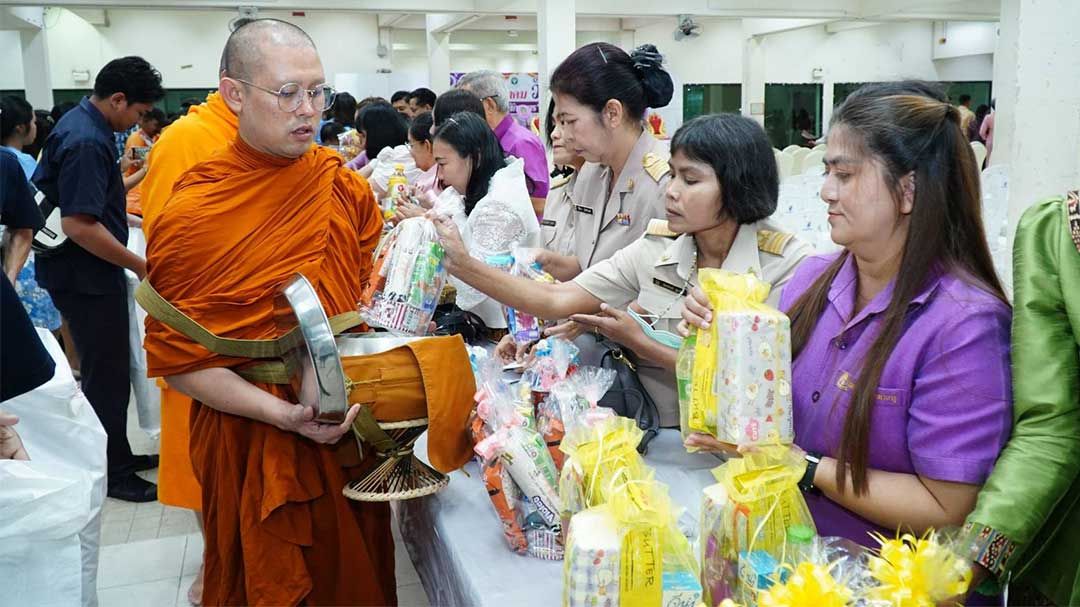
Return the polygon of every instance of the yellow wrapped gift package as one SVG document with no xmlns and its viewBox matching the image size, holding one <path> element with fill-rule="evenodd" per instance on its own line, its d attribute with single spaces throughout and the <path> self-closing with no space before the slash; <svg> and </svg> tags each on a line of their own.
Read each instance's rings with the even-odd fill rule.
<svg viewBox="0 0 1080 607">
<path fill-rule="evenodd" d="M 775 445 L 763 447 L 740 458 L 733 458 L 713 471 L 719 483 L 703 490 L 700 537 L 702 582 L 707 605 L 717 605 L 727 598 L 732 598 L 743 604 L 754 605 L 760 592 L 769 588 L 779 577 L 781 565 L 792 560 L 788 543 L 788 530 L 799 525 L 816 529 L 805 501 L 798 487 L 798 482 L 805 470 L 806 460 L 788 446 Z"/>
<path fill-rule="evenodd" d="M 676 511 L 663 484 L 651 479 L 626 482 L 608 489 L 609 503 L 575 514 L 571 521 L 564 565 L 564 607 L 654 607 L 658 605 L 697 605 L 702 595 L 696 563 L 689 541 L 679 531 L 676 524 Z"/>
<path fill-rule="evenodd" d="M 680 351 L 677 372 L 680 396 L 681 426 L 684 436 L 694 432 L 706 433 L 733 445 L 790 444 L 793 440 L 790 321 L 787 316 L 765 303 L 771 287 L 751 274 L 739 274 L 717 269 L 701 269 L 699 273 L 699 281 L 713 308 L 713 320 L 708 330 L 698 330 L 685 340 Z"/>
</svg>

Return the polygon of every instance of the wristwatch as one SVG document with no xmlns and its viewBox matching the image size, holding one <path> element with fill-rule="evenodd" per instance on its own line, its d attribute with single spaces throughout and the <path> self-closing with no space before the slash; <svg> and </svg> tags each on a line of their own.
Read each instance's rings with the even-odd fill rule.
<svg viewBox="0 0 1080 607">
<path fill-rule="evenodd" d="M 814 485 L 814 481 L 816 470 L 822 458 L 821 453 L 811 452 L 806 452 L 805 457 L 807 462 L 807 466 L 803 476 L 798 483 L 798 487 L 805 493 L 816 495 L 820 494 L 820 490 Z"/>
</svg>

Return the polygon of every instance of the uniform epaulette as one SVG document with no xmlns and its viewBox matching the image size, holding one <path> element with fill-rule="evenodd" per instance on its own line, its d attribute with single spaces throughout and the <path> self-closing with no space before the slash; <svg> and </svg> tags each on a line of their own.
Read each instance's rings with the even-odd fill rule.
<svg viewBox="0 0 1080 607">
<path fill-rule="evenodd" d="M 776 255 L 781 255 L 783 250 L 788 243 L 795 236 L 791 233 L 782 232 L 770 230 L 758 230 L 757 235 L 758 246 L 759 250 Z"/>
<path fill-rule="evenodd" d="M 669 229 L 667 220 L 651 219 L 647 227 L 646 232 L 647 235 L 664 237 L 669 238 L 676 238 L 680 235 L 674 232 Z"/>
<path fill-rule="evenodd" d="M 644 155 L 642 159 L 642 163 L 645 170 L 658 184 L 662 178 L 669 172 L 668 157 L 662 155 L 654 152 L 649 152 Z"/>
<path fill-rule="evenodd" d="M 564 186 L 571 181 L 571 176 L 560 176 L 560 177 L 553 179 L 550 183 L 549 189 L 551 190 L 559 188 Z"/>
</svg>

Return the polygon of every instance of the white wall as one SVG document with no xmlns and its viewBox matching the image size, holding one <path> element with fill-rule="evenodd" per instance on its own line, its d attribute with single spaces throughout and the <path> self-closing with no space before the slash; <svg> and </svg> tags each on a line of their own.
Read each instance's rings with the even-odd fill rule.
<svg viewBox="0 0 1080 607">
<path fill-rule="evenodd" d="M 111 58 L 131 54 L 143 56 L 162 72 L 164 85 L 169 88 L 199 88 L 216 86 L 221 51 L 228 36 L 228 22 L 237 15 L 230 11 L 183 11 L 108 9 L 108 26 L 93 26 L 69 11 L 60 11 L 55 24 L 50 23 L 48 29 L 51 68 L 54 88 L 87 88 L 99 69 Z M 339 73 L 354 73 L 383 89 L 386 78 L 376 75 L 377 69 L 390 67 L 389 61 L 376 57 L 377 25 L 375 16 L 357 13 L 308 12 L 307 17 L 293 17 L 287 12 L 261 11 L 260 15 L 290 21 L 304 28 L 317 43 L 328 81 L 333 82 Z M 90 83 L 75 82 L 72 78 L 72 70 L 90 70 Z"/>
<path fill-rule="evenodd" d="M 14 30 L 1 30 L 0 35 L 0 89 L 24 89 L 21 45 L 19 32 Z"/>
<path fill-rule="evenodd" d="M 634 45 L 649 43 L 654 44 L 665 57 L 666 66 L 673 76 L 686 83 L 740 83 L 742 76 L 742 26 L 739 20 L 695 18 L 696 22 L 701 26 L 701 36 L 676 41 L 671 37 L 676 25 L 676 18 L 666 22 L 635 30 Z"/>
<path fill-rule="evenodd" d="M 934 41 L 933 23 L 929 22 L 897 22 L 829 34 L 822 26 L 771 35 L 765 38 L 767 81 L 789 83 L 812 82 L 811 70 L 818 67 L 824 69 L 824 80 L 835 82 L 881 81 L 909 77 L 931 80 L 944 80 L 943 71 L 962 76 L 959 80 L 992 80 L 992 61 L 973 62 L 967 58 L 961 59 L 962 67 L 968 69 L 971 73 L 956 74 L 960 70 L 950 69 L 953 59 L 935 61 L 933 57 Z"/>
<path fill-rule="evenodd" d="M 826 89 L 834 82 L 857 82 L 913 77 L 935 80 L 991 80 L 992 54 L 969 54 L 982 50 L 993 24 L 898 22 L 828 34 L 823 26 L 765 36 L 766 82 L 812 82 L 811 69 L 823 67 Z M 162 72 L 166 88 L 216 87 L 218 61 L 234 11 L 108 9 L 108 26 L 93 26 L 67 10 L 49 11 L 53 21 L 47 21 L 53 88 L 87 88 L 91 83 L 72 80 L 72 71 L 89 70 L 92 78 L 107 60 L 125 54 L 143 55 Z M 427 85 L 427 66 L 422 30 L 394 30 L 394 41 L 408 45 L 408 51 L 393 50 L 390 58 L 377 58 L 378 34 L 376 16 L 352 12 L 309 11 L 306 17 L 291 17 L 288 12 L 260 11 L 261 15 L 285 19 L 302 26 L 317 42 L 329 82 L 339 73 L 358 74 L 365 91 L 351 91 L 360 97 L 370 94 L 389 95 L 393 90 Z M 677 42 L 671 36 L 675 26 L 675 18 L 634 31 L 633 44 L 655 43 L 664 55 L 677 86 L 674 105 L 681 105 L 681 83 L 734 83 L 742 81 L 743 32 L 740 20 L 701 18 L 702 36 Z M 469 51 L 451 51 L 451 71 L 494 69 L 501 71 L 536 71 L 538 57 L 532 53 L 483 48 Z M 0 88 L 22 88 L 23 80 L 18 32 L 0 31 L 0 56 L 6 57 L 0 69 Z M 450 44 L 456 41 L 494 46 L 496 32 L 454 32 Z M 598 39 L 620 44 L 620 32 L 577 32 L 578 45 Z M 535 44 L 535 32 L 522 31 L 517 39 L 505 39 L 506 43 Z M 943 31 L 949 41 L 944 46 L 936 43 Z M 390 76 L 376 75 L 378 69 L 392 69 Z M 671 113 L 681 116 L 681 107 L 671 107 Z M 935 59 L 935 54 L 956 58 Z"/>
<path fill-rule="evenodd" d="M 989 22 L 934 22 L 934 28 L 933 55 L 935 59 L 944 59 L 975 55 L 991 54 L 995 52 L 998 34 L 998 24 Z"/>
</svg>

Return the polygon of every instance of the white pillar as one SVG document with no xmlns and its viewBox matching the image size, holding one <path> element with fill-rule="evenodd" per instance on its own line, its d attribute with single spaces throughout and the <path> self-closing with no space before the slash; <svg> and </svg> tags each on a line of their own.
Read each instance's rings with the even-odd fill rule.
<svg viewBox="0 0 1080 607">
<path fill-rule="evenodd" d="M 35 108 L 50 109 L 54 106 L 51 80 L 47 41 L 47 30 L 42 29 L 19 31 L 22 51 L 22 61 L 24 76 L 24 87 L 27 101 Z"/>
<path fill-rule="evenodd" d="M 619 46 L 628 53 L 632 52 L 636 45 L 635 34 L 635 30 L 625 29 L 621 29 L 619 32 L 619 39 L 620 41 Z"/>
<path fill-rule="evenodd" d="M 822 115 L 821 130 L 819 135 L 823 136 L 827 133 L 835 103 L 834 94 L 834 83 L 830 69 L 826 67 L 824 77 L 822 81 Z"/>
<path fill-rule="evenodd" d="M 537 27 L 539 58 L 538 67 L 540 94 L 540 103 L 539 112 L 542 121 L 545 117 L 550 97 L 549 85 L 551 74 L 561 62 L 576 49 L 576 11 L 575 0 L 538 0 Z M 546 126 L 541 124 L 542 131 Z"/>
<path fill-rule="evenodd" d="M 764 126 L 765 110 L 765 56 L 762 36 L 749 36 L 744 39 L 741 90 L 741 113 L 754 119 Z"/>
<path fill-rule="evenodd" d="M 1075 25 L 1080 22 L 1080 3 L 1073 0 L 1003 0 L 1003 6 L 1014 2 L 1019 5 L 1016 56 L 1015 104 L 1013 108 L 1001 105 L 1002 95 L 998 95 L 997 112 L 992 159 L 999 153 L 999 141 L 1009 146 L 1009 237 L 1010 251 L 1015 226 L 1025 209 L 1039 200 L 1080 187 L 1080 39 L 1075 34 Z M 1003 132 L 1001 117 L 1011 114 Z"/>
<path fill-rule="evenodd" d="M 437 95 L 449 90 L 450 66 L 450 33 L 433 31 L 443 22 L 441 16 L 436 14 L 426 14 L 426 48 L 428 60 L 429 86 Z"/>
<path fill-rule="evenodd" d="M 25 6 L 8 8 L 5 16 L 17 24 L 20 38 L 22 64 L 24 76 L 24 88 L 27 101 L 36 108 L 47 109 L 53 107 L 52 84 L 48 55 L 47 32 L 44 26 L 44 7 Z"/>
<path fill-rule="evenodd" d="M 993 57 L 992 96 L 996 105 L 994 147 L 994 152 L 989 163 L 1009 165 L 1012 155 L 1012 143 L 1015 126 L 1015 111 L 1017 99 L 1017 50 L 1020 4 L 1019 0 L 1001 0 L 997 45 Z"/>
</svg>

